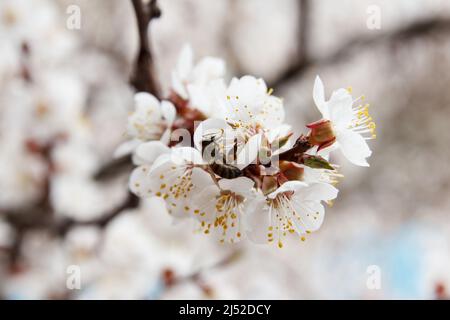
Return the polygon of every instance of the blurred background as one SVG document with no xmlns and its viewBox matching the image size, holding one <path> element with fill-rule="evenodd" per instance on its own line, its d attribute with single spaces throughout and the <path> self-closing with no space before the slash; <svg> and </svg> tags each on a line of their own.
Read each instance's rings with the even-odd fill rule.
<svg viewBox="0 0 450 320">
<path fill-rule="evenodd" d="M 127 0 L 0 0 L 0 298 L 7 299 L 380 299 L 445 299 L 450 297 L 450 166 L 450 133 L 448 124 L 450 110 L 450 2 L 442 0 L 389 1 L 317 0 L 157 0 L 162 16 L 151 20 L 148 37 L 153 56 L 154 73 L 164 97 L 168 93 L 170 75 L 182 46 L 190 42 L 198 58 L 208 55 L 226 59 L 229 76 L 251 74 L 265 79 L 276 95 L 284 98 L 288 121 L 298 133 L 306 132 L 304 124 L 317 119 L 319 115 L 312 102 L 312 87 L 316 73 L 324 80 L 328 96 L 335 88 L 352 86 L 354 96 L 365 95 L 377 124 L 378 138 L 370 142 L 373 152 L 370 169 L 353 167 L 335 157 L 345 177 L 340 184 L 340 196 L 327 214 L 322 228 L 304 241 L 289 241 L 283 249 L 244 242 L 232 246 L 216 244 L 211 238 L 193 232 L 194 226 L 187 221 L 174 223 L 157 200 L 137 202 L 127 194 L 127 180 L 132 166 L 111 158 L 115 149 L 124 139 L 127 116 L 133 107 L 134 88 L 129 82 L 138 50 L 139 37 L 133 5 Z M 79 12 L 80 29 L 70 21 Z M 79 270 L 80 286 L 70 280 Z"/>
</svg>

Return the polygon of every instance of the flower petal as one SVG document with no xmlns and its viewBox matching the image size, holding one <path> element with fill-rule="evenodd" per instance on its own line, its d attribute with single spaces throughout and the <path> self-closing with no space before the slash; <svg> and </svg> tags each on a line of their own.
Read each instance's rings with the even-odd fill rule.
<svg viewBox="0 0 450 320">
<path fill-rule="evenodd" d="M 364 166 L 368 167 L 369 165 L 366 159 L 372 153 L 365 139 L 359 134 L 348 129 L 346 130 L 341 130 L 337 136 L 337 141 L 342 152 L 345 157 L 351 162 L 356 165 L 360 166 Z"/>
<path fill-rule="evenodd" d="M 126 141 L 119 145 L 114 152 L 113 157 L 115 158 L 119 158 L 127 155 L 133 152 L 139 144 L 141 144 L 143 141 L 139 139 L 131 139 L 133 140 Z"/>
<path fill-rule="evenodd" d="M 161 111 L 163 116 L 167 122 L 167 126 L 171 126 L 176 116 L 176 110 L 174 105 L 169 101 L 164 100 L 164 101 L 161 102 Z"/>
<path fill-rule="evenodd" d="M 251 137 L 244 146 L 241 150 L 237 156 L 236 165 L 239 169 L 242 169 L 246 167 L 257 159 L 259 151 L 261 145 L 262 135 L 263 134 L 259 133 Z"/>
<path fill-rule="evenodd" d="M 160 141 L 151 141 L 140 144 L 136 149 L 134 160 L 136 164 L 140 165 L 141 164 L 152 164 L 155 160 L 157 158 L 161 155 L 166 153 L 170 153 L 170 148 L 166 145 Z"/>
<path fill-rule="evenodd" d="M 172 162 L 179 165 L 184 163 L 185 162 L 189 162 L 195 164 L 204 164 L 204 162 L 202 156 L 198 150 L 194 148 L 188 147 L 178 147 L 176 148 L 172 148 L 171 159 Z"/>
<path fill-rule="evenodd" d="M 216 197 L 220 194 L 220 190 L 217 186 L 213 184 L 205 188 L 198 193 L 194 195 L 192 199 L 194 210 L 194 216 L 201 221 L 212 222 L 215 217 L 217 200 Z"/>
<path fill-rule="evenodd" d="M 327 104 L 326 106 L 324 87 L 323 84 L 319 76 L 317 75 L 315 79 L 315 81 L 313 89 L 313 99 L 318 109 L 321 113 L 323 117 L 323 118 L 328 119 L 329 115 L 328 110 Z"/>
<path fill-rule="evenodd" d="M 353 103 L 353 98 L 346 89 L 341 88 L 333 92 L 333 93 L 329 101 L 327 102 L 329 114 L 329 118 L 328 119 L 332 121 L 333 125 L 339 129 L 343 128 L 347 128 L 352 122 L 354 115 L 352 107 Z"/>
<path fill-rule="evenodd" d="M 254 184 L 254 181 L 246 177 L 237 177 L 239 178 L 231 179 L 222 179 L 218 181 L 219 185 L 222 190 L 228 190 L 233 192 L 237 194 L 246 194 L 250 192 L 253 188 Z"/>
<path fill-rule="evenodd" d="M 139 92 L 134 95 L 134 99 L 135 105 L 137 111 L 148 111 L 148 109 L 152 110 L 159 110 L 160 103 L 158 99 L 156 97 L 149 93 L 145 92 Z"/>
<path fill-rule="evenodd" d="M 323 205 L 316 201 L 300 201 L 294 197 L 291 201 L 293 207 L 295 211 L 295 215 L 292 220 L 296 228 L 298 233 L 303 234 L 307 232 L 312 232 L 318 230 L 322 224 L 324 219 L 325 211 Z"/>
<path fill-rule="evenodd" d="M 247 229 L 247 234 L 250 240 L 256 243 L 267 243 L 268 239 L 267 233 L 269 228 L 271 225 L 271 218 L 270 214 L 269 209 L 266 203 L 266 198 L 260 195 L 256 200 L 252 201 L 248 206 L 247 213 L 244 218 Z"/>
<path fill-rule="evenodd" d="M 155 189 L 154 180 L 149 176 L 150 170 L 150 165 L 143 165 L 134 169 L 130 177 L 129 182 L 129 189 L 136 195 L 140 197 L 148 197 L 152 196 Z"/>
<path fill-rule="evenodd" d="M 336 198 L 338 193 L 338 189 L 331 185 L 327 183 L 318 182 L 316 183 L 312 183 L 303 188 L 303 190 L 298 189 L 295 191 L 299 191 L 295 194 L 295 197 L 302 200 L 315 201 L 320 201 L 325 200 L 323 201 L 331 200 Z"/>
<path fill-rule="evenodd" d="M 212 179 L 211 175 L 204 170 L 199 168 L 193 168 L 192 170 L 191 181 L 194 186 L 200 189 L 202 189 L 210 185 L 214 184 L 214 182 Z"/>
<path fill-rule="evenodd" d="M 199 61 L 194 68 L 192 72 L 193 74 L 193 81 L 196 83 L 205 84 L 209 81 L 215 79 L 223 77 L 225 74 L 225 63 L 223 59 L 212 57 L 205 57 Z"/>
<path fill-rule="evenodd" d="M 196 146 L 197 150 L 202 150 L 202 141 L 204 137 L 204 135 L 213 132 L 218 132 L 222 130 L 228 130 L 230 127 L 226 121 L 221 119 L 211 118 L 201 122 L 196 129 L 194 133 L 194 137 L 193 137 L 195 148 Z"/>
<path fill-rule="evenodd" d="M 308 187 L 308 186 L 305 182 L 294 180 L 290 181 L 288 181 L 283 184 L 273 192 L 268 195 L 268 198 L 273 199 L 279 194 L 285 192 L 294 191 L 292 192 L 297 192 L 299 189 Z"/>
</svg>

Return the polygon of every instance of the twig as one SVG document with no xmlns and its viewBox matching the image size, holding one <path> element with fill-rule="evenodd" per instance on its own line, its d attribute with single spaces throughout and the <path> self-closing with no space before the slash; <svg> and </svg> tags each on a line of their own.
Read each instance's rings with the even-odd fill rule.
<svg viewBox="0 0 450 320">
<path fill-rule="evenodd" d="M 148 36 L 148 27 L 152 19 L 160 17 L 161 13 L 156 0 L 151 0 L 145 6 L 142 0 L 131 0 L 134 10 L 136 18 L 139 36 L 139 48 L 137 57 L 134 66 L 130 82 L 137 91 L 143 91 L 151 93 L 160 99 L 160 91 L 159 86 L 155 78 L 152 53 Z M 121 158 L 112 160 L 101 167 L 94 177 L 97 180 L 105 180 L 122 172 L 130 167 L 131 161 L 130 155 Z"/>
<path fill-rule="evenodd" d="M 61 235 L 65 235 L 72 227 L 77 226 L 97 226 L 101 228 L 105 227 L 107 224 L 123 211 L 127 209 L 132 209 L 137 207 L 139 203 L 139 199 L 133 194 L 129 192 L 124 202 L 120 204 L 114 209 L 106 214 L 98 218 L 92 220 L 86 221 L 81 221 L 70 219 L 68 219 L 56 225 L 54 229 L 57 234 Z"/>
<path fill-rule="evenodd" d="M 128 169 L 130 171 L 132 167 L 131 156 L 127 155 L 116 159 L 112 159 L 112 160 L 104 164 L 97 172 L 94 176 L 94 179 L 100 181 L 104 181 L 110 178 L 112 178 L 123 172 Z"/>
<path fill-rule="evenodd" d="M 154 73 L 153 58 L 151 53 L 150 44 L 148 37 L 148 27 L 151 20 L 160 16 L 161 12 L 157 5 L 156 0 L 152 0 L 146 5 L 143 4 L 142 0 L 131 0 L 132 2 L 136 17 L 139 35 L 139 49 L 137 58 L 135 62 L 131 79 L 131 83 L 135 87 L 137 91 L 144 91 L 149 92 L 158 97 L 159 97 L 159 86 L 155 78 Z"/>
<path fill-rule="evenodd" d="M 309 0 L 301 0 L 298 2 L 299 10 L 299 20 L 298 37 L 297 60 L 296 64 L 301 65 L 307 63 L 308 57 L 308 47 L 309 23 L 310 25 L 309 17 L 310 9 L 309 11 L 310 5 Z"/>
<path fill-rule="evenodd" d="M 300 78 L 312 66 L 321 66 L 333 64 L 342 61 L 352 54 L 355 50 L 372 46 L 382 43 L 394 43 L 413 39 L 442 31 L 450 31 L 450 19 L 446 18 L 431 18 L 420 22 L 416 22 L 404 27 L 390 32 L 378 33 L 372 37 L 361 36 L 356 37 L 346 42 L 334 52 L 322 58 L 298 60 L 275 80 L 272 82 L 271 87 L 276 88 L 296 78 Z"/>
<path fill-rule="evenodd" d="M 36 229 L 46 229 L 55 234 L 64 235 L 71 227 L 79 225 L 95 225 L 103 227 L 121 212 L 126 209 L 138 207 L 138 198 L 130 192 L 124 202 L 110 212 L 97 219 L 89 221 L 77 221 L 70 219 L 62 220 L 58 220 L 54 213 L 49 200 L 49 180 L 46 184 L 44 194 L 40 202 L 31 207 L 27 207 L 17 210 L 5 210 L 1 213 L 5 220 L 15 228 L 17 236 L 10 255 L 13 263 L 20 254 L 21 240 L 24 233 L 29 230 Z M 159 17 L 161 13 L 156 3 L 156 0 L 152 0 L 145 6 L 141 0 L 131 0 L 135 11 L 139 34 L 140 44 L 139 52 L 137 57 L 131 82 L 135 86 L 136 90 L 151 92 L 158 96 L 158 87 L 153 74 L 153 61 L 150 49 L 147 32 L 149 22 L 155 17 Z M 116 175 L 119 171 L 115 169 L 125 166 L 129 166 L 130 162 L 129 156 L 114 161 L 102 168 L 93 179 L 101 179 Z M 51 162 L 48 156 L 49 167 L 51 166 Z"/>
</svg>

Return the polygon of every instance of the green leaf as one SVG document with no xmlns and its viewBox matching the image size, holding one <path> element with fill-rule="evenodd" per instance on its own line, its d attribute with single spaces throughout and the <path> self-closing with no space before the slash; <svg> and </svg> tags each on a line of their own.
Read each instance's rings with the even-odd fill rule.
<svg viewBox="0 0 450 320">
<path fill-rule="evenodd" d="M 320 156 L 304 155 L 303 158 L 303 164 L 309 167 L 316 169 L 323 169 L 334 170 L 334 169 L 327 160 Z"/>
</svg>

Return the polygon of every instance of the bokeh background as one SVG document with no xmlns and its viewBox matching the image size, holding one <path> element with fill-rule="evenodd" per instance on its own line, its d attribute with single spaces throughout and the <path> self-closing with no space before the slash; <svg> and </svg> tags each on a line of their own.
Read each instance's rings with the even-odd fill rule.
<svg viewBox="0 0 450 320">
<path fill-rule="evenodd" d="M 229 76 L 251 74 L 264 78 L 277 96 L 284 97 L 288 122 L 299 132 L 305 132 L 304 124 L 317 119 L 318 113 L 312 102 L 312 86 L 316 73 L 323 79 L 328 95 L 335 88 L 352 86 L 354 95 L 364 94 L 372 106 L 372 114 L 377 123 L 379 137 L 370 143 L 374 151 L 369 169 L 351 167 L 343 159 L 335 158 L 345 176 L 340 185 L 340 197 L 328 211 L 322 228 L 304 241 L 290 241 L 281 249 L 244 242 L 234 246 L 216 244 L 210 237 L 194 233 L 190 222 L 174 223 L 156 199 L 136 203 L 127 193 L 127 180 L 132 166 L 112 159 L 113 151 L 123 141 L 127 116 L 133 107 L 133 89 L 129 81 L 138 49 L 138 34 L 133 7 L 129 0 L 0 0 L 0 297 L 6 299 L 378 299 L 447 299 L 450 293 L 450 130 L 450 2 L 442 0 L 389 1 L 323 0 L 158 0 L 162 15 L 150 23 L 149 34 L 155 74 L 163 93 L 168 94 L 170 74 L 182 46 L 190 42 L 197 57 L 211 55 L 226 59 Z M 70 30 L 67 25 L 71 5 L 77 5 L 81 14 L 81 29 Z M 73 290 L 66 287 L 72 265 L 81 269 L 81 288 Z M 372 266 L 380 272 L 381 286 L 377 291 L 367 285 Z M 380 28 L 369 28 L 367 22 L 376 12 L 380 13 Z"/>
</svg>

